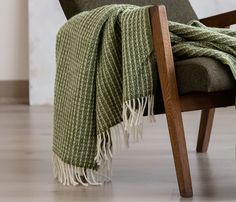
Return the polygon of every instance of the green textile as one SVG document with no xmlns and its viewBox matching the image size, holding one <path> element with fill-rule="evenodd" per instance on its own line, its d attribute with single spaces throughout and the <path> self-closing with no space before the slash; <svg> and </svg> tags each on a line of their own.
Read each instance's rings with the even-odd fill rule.
<svg viewBox="0 0 236 202">
<path fill-rule="evenodd" d="M 60 30 L 57 37 L 56 55 L 57 69 L 55 86 L 54 127 L 53 149 L 54 155 L 54 175 L 64 184 L 72 184 L 83 183 L 96 184 L 99 180 L 94 178 L 95 170 L 103 169 L 101 176 L 109 176 L 108 172 L 113 151 L 118 139 L 112 131 L 112 127 L 123 121 L 126 139 L 131 132 L 136 142 L 141 138 L 142 116 L 146 107 L 148 108 L 148 116 L 153 120 L 154 95 L 157 83 L 154 52 L 152 41 L 148 7 L 141 7 L 130 5 L 109 5 L 78 14 L 67 22 Z M 236 43 L 236 33 L 228 29 L 210 29 L 193 20 L 192 24 L 186 25 L 173 22 L 169 22 L 174 55 L 176 59 L 203 56 L 215 58 L 228 65 L 236 79 L 236 55 L 235 51 Z"/>
<path fill-rule="evenodd" d="M 172 48 L 174 56 L 175 56 L 176 60 L 183 58 L 198 57 L 202 56 L 214 58 L 229 66 L 235 79 L 236 79 L 236 31 L 228 29 L 218 28 L 209 28 L 197 21 L 192 21 L 187 25 L 174 22 L 169 22 L 169 27 L 171 35 Z"/>
</svg>

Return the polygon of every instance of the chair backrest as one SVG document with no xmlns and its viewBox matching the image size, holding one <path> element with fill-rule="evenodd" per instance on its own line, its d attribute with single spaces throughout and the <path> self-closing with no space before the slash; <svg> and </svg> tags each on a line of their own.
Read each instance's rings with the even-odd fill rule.
<svg viewBox="0 0 236 202">
<path fill-rule="evenodd" d="M 174 21 L 182 23 L 186 23 L 191 20 L 197 19 L 197 17 L 191 5 L 188 0 L 59 0 L 60 2 L 67 19 L 71 18 L 71 17 L 80 12 L 90 10 L 100 6 L 111 4 L 130 4 L 142 6 L 149 5 L 165 5 L 167 10 L 168 19 Z"/>
</svg>

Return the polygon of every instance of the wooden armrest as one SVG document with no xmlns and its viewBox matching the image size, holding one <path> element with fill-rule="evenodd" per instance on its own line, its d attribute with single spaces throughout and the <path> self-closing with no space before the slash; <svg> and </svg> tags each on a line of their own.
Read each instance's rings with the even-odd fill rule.
<svg viewBox="0 0 236 202">
<path fill-rule="evenodd" d="M 200 23 L 201 22 L 205 25 L 211 27 L 217 27 L 221 28 L 228 27 L 231 25 L 236 24 L 236 10 L 232 11 L 225 13 L 209 17 L 202 19 L 200 19 Z"/>
<path fill-rule="evenodd" d="M 149 11 L 152 29 L 152 35 L 154 48 L 156 55 L 157 64 L 157 68 L 159 76 L 162 89 L 163 96 L 165 97 L 165 92 L 163 92 L 163 88 L 168 88 L 168 93 L 172 96 L 170 97 L 175 97 L 172 99 L 179 99 L 175 69 L 172 49 L 169 30 L 168 21 L 166 11 L 166 9 L 164 5 L 161 5 L 157 6 L 151 7 Z"/>
<path fill-rule="evenodd" d="M 169 111 L 176 110 L 180 110 L 179 95 L 177 85 L 176 75 L 174 62 L 172 49 L 169 29 L 167 15 L 165 6 L 160 5 L 158 6 L 151 7 L 149 11 L 150 15 L 152 30 L 152 34 L 153 44 L 156 56 L 157 68 L 157 72 L 160 79 L 161 88 L 166 112 L 171 108 L 176 108 Z"/>
</svg>

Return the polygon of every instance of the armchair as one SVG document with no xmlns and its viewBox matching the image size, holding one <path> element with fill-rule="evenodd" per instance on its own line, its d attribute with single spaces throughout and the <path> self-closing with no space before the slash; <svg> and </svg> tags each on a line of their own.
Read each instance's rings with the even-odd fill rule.
<svg viewBox="0 0 236 202">
<path fill-rule="evenodd" d="M 202 110 L 197 146 L 197 152 L 206 152 L 208 147 L 214 116 L 215 108 L 230 106 L 235 104 L 236 88 L 236 83 L 231 74 L 222 64 L 213 59 L 202 57 L 183 60 L 175 63 L 173 58 L 168 25 L 168 19 L 184 23 L 197 18 L 188 0 L 161 1 L 157 0 L 142 0 L 137 1 L 129 0 L 105 0 L 97 1 L 75 0 L 71 1 L 65 0 L 59 0 L 68 19 L 78 12 L 86 10 L 107 4 L 116 3 L 125 3 L 141 5 L 146 5 L 151 4 L 156 5 L 165 4 L 165 6 L 154 6 L 150 8 L 150 17 L 152 28 L 152 34 L 154 46 L 157 57 L 157 65 L 158 75 L 161 86 L 162 99 L 155 106 L 155 113 L 164 113 L 166 114 L 173 154 L 180 195 L 184 197 L 193 197 L 192 185 L 186 144 L 182 118 L 182 112 L 197 110 Z M 227 27 L 236 22 L 236 10 L 228 13 L 206 18 L 201 20 L 205 25 L 219 27 Z M 181 12 L 177 12 L 177 8 L 181 8 Z"/>
</svg>

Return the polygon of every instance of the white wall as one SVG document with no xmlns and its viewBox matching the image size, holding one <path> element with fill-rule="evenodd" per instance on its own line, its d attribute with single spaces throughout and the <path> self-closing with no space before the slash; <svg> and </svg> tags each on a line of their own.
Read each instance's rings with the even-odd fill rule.
<svg viewBox="0 0 236 202">
<path fill-rule="evenodd" d="M 55 56 L 54 52 L 55 48 L 55 39 L 57 31 L 59 28 L 65 21 L 62 11 L 58 3 L 58 0 L 29 0 L 30 18 L 30 86 L 31 84 L 30 93 L 30 102 L 32 105 L 51 104 L 53 103 L 53 95 L 54 91 L 53 88 L 55 73 Z M 225 11 L 236 10 L 236 0 L 190 0 L 196 12 L 200 18 L 220 13 Z"/>
<path fill-rule="evenodd" d="M 56 35 L 58 30 L 66 20 L 58 0 L 29 0 L 29 33 L 30 53 L 29 57 L 30 67 L 30 105 L 45 105 L 52 104 L 53 100 L 54 92 L 55 64 L 55 47 Z"/>
<path fill-rule="evenodd" d="M 0 9 L 0 80 L 24 80 L 28 79 L 28 28 L 27 30 L 28 21 L 27 0 L 1 0 Z"/>
<path fill-rule="evenodd" d="M 236 10 L 236 0 L 188 0 L 191 2 L 192 6 L 200 19 L 205 17 L 214 15 L 229 11 Z"/>
</svg>

